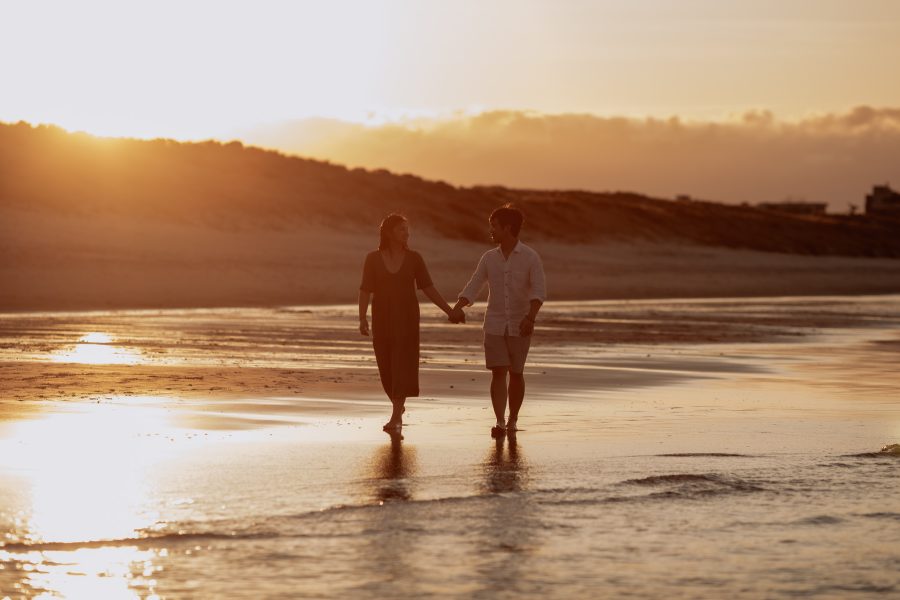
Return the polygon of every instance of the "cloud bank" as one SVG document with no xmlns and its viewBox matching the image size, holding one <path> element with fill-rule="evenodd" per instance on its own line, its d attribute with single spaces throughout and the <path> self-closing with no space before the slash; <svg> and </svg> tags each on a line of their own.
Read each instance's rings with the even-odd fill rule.
<svg viewBox="0 0 900 600">
<path fill-rule="evenodd" d="M 420 119 L 374 126 L 321 119 L 295 121 L 249 131 L 240 136 L 247 142 L 288 152 L 368 168 L 382 168 L 462 185 L 504 185 L 514 187 L 608 191 L 625 190 L 663 197 L 685 194 L 697 198 L 734 203 L 776 201 L 789 198 L 828 203 L 832 211 L 846 211 L 851 204 L 861 206 L 871 185 L 892 182 L 900 188 L 900 108 L 876 108 L 861 106 L 845 113 L 820 115 L 797 121 L 781 121 L 768 111 L 750 111 L 728 122 L 697 122 L 678 119 L 638 119 L 577 114 L 548 115 L 519 111 L 496 111 L 438 119 Z"/>
</svg>

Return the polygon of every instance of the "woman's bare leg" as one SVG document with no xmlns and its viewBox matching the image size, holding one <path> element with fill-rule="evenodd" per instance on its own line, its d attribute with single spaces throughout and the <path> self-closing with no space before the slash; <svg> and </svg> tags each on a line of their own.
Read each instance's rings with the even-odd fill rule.
<svg viewBox="0 0 900 600">
<path fill-rule="evenodd" d="M 389 427 L 393 428 L 402 426 L 402 416 L 405 411 L 405 402 L 406 398 L 403 397 L 399 398 L 391 398 L 392 406 L 392 414 L 390 420 L 385 424 L 385 428 Z"/>
</svg>

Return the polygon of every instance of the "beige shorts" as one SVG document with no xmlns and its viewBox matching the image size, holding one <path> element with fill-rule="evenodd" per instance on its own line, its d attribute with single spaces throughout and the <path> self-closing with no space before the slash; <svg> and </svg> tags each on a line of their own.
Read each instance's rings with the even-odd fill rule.
<svg viewBox="0 0 900 600">
<path fill-rule="evenodd" d="M 498 367 L 508 367 L 511 372 L 520 374 L 524 371 L 524 367 L 530 346 L 532 336 L 515 336 L 490 334 L 484 333 L 484 344 L 486 368 L 490 369 Z"/>
</svg>

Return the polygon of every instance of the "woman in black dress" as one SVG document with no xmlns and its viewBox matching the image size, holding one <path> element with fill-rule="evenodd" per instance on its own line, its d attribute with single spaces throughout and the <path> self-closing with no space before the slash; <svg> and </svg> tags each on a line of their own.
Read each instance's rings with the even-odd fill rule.
<svg viewBox="0 0 900 600">
<path fill-rule="evenodd" d="M 359 328 L 362 335 L 368 336 L 370 332 L 367 314 L 371 296 L 372 300 L 372 334 L 374 350 L 382 384 L 385 392 L 391 400 L 393 409 L 391 418 L 384 426 L 385 431 L 398 431 L 401 427 L 406 398 L 419 396 L 418 374 L 419 358 L 419 307 L 416 288 L 421 289 L 432 302 L 450 316 L 451 308 L 434 287 L 422 256 L 408 247 L 409 227 L 407 219 L 401 215 L 391 214 L 381 222 L 379 248 L 366 256 L 359 296 Z"/>
</svg>

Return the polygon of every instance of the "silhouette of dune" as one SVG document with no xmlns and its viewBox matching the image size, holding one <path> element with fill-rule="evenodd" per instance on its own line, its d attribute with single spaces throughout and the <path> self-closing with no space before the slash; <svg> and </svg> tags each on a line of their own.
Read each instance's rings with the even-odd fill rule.
<svg viewBox="0 0 900 600">
<path fill-rule="evenodd" d="M 900 265 L 892 259 L 861 262 L 839 257 L 900 257 L 900 223 L 847 215 L 783 215 L 759 209 L 697 201 L 673 201 L 624 192 L 546 191 L 488 187 L 459 187 L 406 174 L 354 169 L 232 143 L 99 138 L 54 127 L 0 124 L 0 266 L 6 283 L 0 291 L 1 309 L 283 304 L 307 302 L 352 302 L 362 253 L 374 246 L 378 221 L 388 212 L 401 211 L 411 218 L 415 243 L 448 278 L 443 291 L 452 296 L 487 244 L 486 215 L 504 202 L 514 202 L 526 212 L 526 237 L 557 263 L 556 297 L 645 297 L 767 294 L 886 292 L 900 290 Z M 776 264 L 807 275 L 808 282 L 773 268 Z M 829 264 L 787 257 L 831 256 Z M 652 283 L 647 266 L 672 281 Z M 583 281 L 585 273 L 595 273 L 602 284 Z M 752 272 L 754 276 L 732 286 L 728 281 Z M 725 259 L 724 249 L 736 251 L 735 260 Z"/>
<path fill-rule="evenodd" d="M 0 126 L 0 170 L 3 174 L 2 203 L 6 206 L 24 205 L 82 214 L 99 213 L 204 224 L 230 229 L 248 227 L 292 228 L 310 220 L 321 224 L 369 226 L 388 211 L 399 210 L 449 237 L 478 240 L 484 239 L 484 215 L 499 203 L 514 202 L 526 210 L 529 232 L 548 239 L 579 242 L 638 239 L 685 241 L 706 245 L 792 253 L 861 256 L 900 256 L 897 222 L 842 215 L 816 216 L 777 214 L 755 208 L 698 201 L 677 202 L 626 192 L 545 191 L 487 187 L 460 188 L 406 174 L 347 168 L 325 162 L 292 157 L 232 142 L 181 143 L 168 140 L 103 139 L 45 126 L 35 128 L 23 123 Z"/>
</svg>

